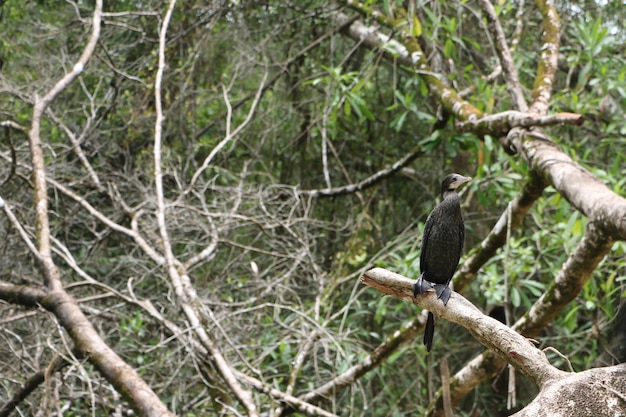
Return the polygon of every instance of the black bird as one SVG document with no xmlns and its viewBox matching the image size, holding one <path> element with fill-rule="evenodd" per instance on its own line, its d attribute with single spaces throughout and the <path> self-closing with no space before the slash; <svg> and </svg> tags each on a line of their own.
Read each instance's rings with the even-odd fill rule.
<svg viewBox="0 0 626 417">
<path fill-rule="evenodd" d="M 463 249 L 464 241 L 464 223 L 461 212 L 459 195 L 454 191 L 461 185 L 472 179 L 455 173 L 445 176 L 441 186 L 442 202 L 434 208 L 426 220 L 420 256 L 420 269 L 421 273 L 414 286 L 414 297 L 434 287 L 437 296 L 446 306 L 451 294 L 449 284 L 456 269 Z M 424 344 L 429 352 L 431 350 L 434 331 L 434 315 L 429 312 L 424 335 Z"/>
</svg>

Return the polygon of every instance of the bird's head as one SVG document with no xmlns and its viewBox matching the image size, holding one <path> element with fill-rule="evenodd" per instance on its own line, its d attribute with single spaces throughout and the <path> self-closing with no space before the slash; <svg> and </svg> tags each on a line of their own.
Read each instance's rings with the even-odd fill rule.
<svg viewBox="0 0 626 417">
<path fill-rule="evenodd" d="M 443 193 L 455 191 L 458 187 L 467 182 L 471 181 L 471 177 L 466 177 L 459 174 L 454 173 L 446 176 L 442 182 L 441 191 L 443 195 Z"/>
</svg>

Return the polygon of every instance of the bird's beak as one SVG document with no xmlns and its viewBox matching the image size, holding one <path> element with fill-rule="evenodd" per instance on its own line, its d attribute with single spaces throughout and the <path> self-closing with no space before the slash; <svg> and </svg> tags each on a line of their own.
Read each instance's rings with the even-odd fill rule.
<svg viewBox="0 0 626 417">
<path fill-rule="evenodd" d="M 463 184 L 469 182 L 473 178 L 469 177 L 465 177 L 458 174 L 456 175 L 458 175 L 462 178 L 456 180 L 451 186 L 454 189 L 456 189 Z"/>
<path fill-rule="evenodd" d="M 459 185 L 466 183 L 471 181 L 473 179 L 470 177 L 463 177 L 459 183 Z"/>
</svg>

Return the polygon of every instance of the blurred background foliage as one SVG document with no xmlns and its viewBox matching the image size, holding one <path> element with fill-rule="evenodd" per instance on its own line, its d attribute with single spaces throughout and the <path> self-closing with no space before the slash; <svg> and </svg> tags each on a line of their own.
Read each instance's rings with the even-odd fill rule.
<svg viewBox="0 0 626 417">
<path fill-rule="evenodd" d="M 420 238 L 426 216 L 437 202 L 441 178 L 452 170 L 475 178 L 463 192 L 467 254 L 480 243 L 524 183 L 528 168 L 519 157 L 506 155 L 495 138 L 456 133 L 452 119 L 433 130 L 442 117 L 424 82 L 379 51 L 370 51 L 334 30 L 332 14 L 343 7 L 320 1 L 195 1 L 178 4 L 168 34 L 164 87 L 164 153 L 166 195 L 172 204 L 167 216 L 177 255 L 183 258 L 206 247 L 215 229 L 219 246 L 214 256 L 191 271 L 193 282 L 214 319 L 210 329 L 233 366 L 259 374 L 267 384 L 285 390 L 298 355 L 307 352 L 293 394 L 307 393 L 357 363 L 419 312 L 415 307 L 359 287 L 356 277 L 374 264 L 418 277 Z M 120 195 L 128 206 L 145 210 L 138 223 L 143 236 L 158 244 L 153 194 L 154 81 L 162 1 L 108 1 L 98 48 L 84 75 L 54 102 L 43 126 L 48 175 L 76 192 L 116 222 L 130 225 L 130 216 L 110 194 Z M 619 194 L 626 197 L 626 63 L 623 1 L 557 1 L 562 27 L 561 57 L 550 111 L 584 113 L 586 125 L 553 127 L 546 131 L 565 151 Z M 187 416 L 230 413 L 234 402 L 218 380 L 197 372 L 195 355 L 137 308 L 74 273 L 63 261 L 64 281 L 115 350 L 137 369 L 176 414 Z M 0 118 L 28 125 L 35 94 L 43 94 L 76 60 L 88 34 L 93 2 L 9 1 L 2 1 Z M 502 251 L 487 264 L 463 294 L 486 311 L 504 302 L 506 273 L 515 319 L 523 315 L 551 282 L 585 230 L 586 218 L 549 187 Z M 445 356 L 453 373 L 483 349 L 463 329 L 440 321 L 432 355 L 426 355 L 419 335 L 414 344 L 401 346 L 386 362 L 322 405 L 342 416 L 397 416 L 422 413 L 439 381 L 437 365 Z M 133 241 L 110 230 L 69 199 L 51 189 L 53 235 L 66 246 L 81 268 L 103 285 L 150 300 L 169 319 L 183 324 L 166 273 L 139 250 Z M 433 68 L 480 110 L 492 113 L 509 109 L 509 98 L 500 75 L 494 82 L 485 78 L 497 65 L 484 20 L 473 1 L 416 1 L 423 41 L 433 60 Z M 567 356 L 576 371 L 616 361 L 610 343 L 625 327 L 616 321 L 626 292 L 626 244 L 618 242 L 576 299 L 539 337 L 542 346 L 552 346 Z M 0 364 L 1 402 L 9 399 L 22 381 L 63 349 L 63 335 L 47 315 L 1 304 L 3 356 L 29 358 Z M 57 407 L 68 415 L 107 415 L 120 400 L 102 377 L 86 366 L 67 368 L 55 383 Z M 26 225 L 33 221 L 27 140 L 16 131 L 2 145 L 1 178 L 9 178 L 0 191 Z M 526 93 L 530 93 L 540 52 L 541 20 L 535 6 L 527 1 L 514 57 Z M 3 217 L 1 280 L 29 284 L 40 283 L 33 261 Z M 420 144 L 421 155 L 401 172 L 363 191 L 327 199 L 297 193 L 359 182 L 413 151 Z M 466 397 L 457 414 L 503 415 L 505 389 L 496 380 Z M 506 35 L 513 36 L 516 25 L 517 2 L 494 2 Z M 73 132 L 105 187 L 96 186 L 75 154 L 67 132 Z M 42 391 L 33 393 L 20 408 L 23 415 L 35 414 L 52 394 Z M 193 184 L 190 179 L 214 149 L 242 125 Z M 405 14 L 402 1 L 368 2 L 399 18 Z M 522 379 L 518 396 L 522 404 L 532 399 L 536 388 Z M 17 172 L 10 178 L 11 147 L 17 152 Z M 552 361 L 566 367 L 556 354 Z"/>
</svg>

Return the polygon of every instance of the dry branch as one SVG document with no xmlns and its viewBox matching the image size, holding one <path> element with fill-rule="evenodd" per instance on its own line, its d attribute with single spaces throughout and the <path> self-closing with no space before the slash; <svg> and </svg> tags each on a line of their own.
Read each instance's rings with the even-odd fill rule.
<svg viewBox="0 0 626 417">
<path fill-rule="evenodd" d="M 226 384 L 241 404 L 247 411 L 248 416 L 253 417 L 259 416 L 254 400 L 250 391 L 243 388 L 233 373 L 233 369 L 205 329 L 200 319 L 200 311 L 195 307 L 201 305 L 196 292 L 183 265 L 174 255 L 166 222 L 166 206 L 164 194 L 162 165 L 161 161 L 162 133 L 164 118 L 161 93 L 162 80 L 166 65 L 165 54 L 167 29 L 177 0 L 171 0 L 163 22 L 159 31 L 159 63 L 155 81 L 155 95 L 156 113 L 154 143 L 154 174 L 157 205 L 156 215 L 167 267 L 168 274 L 181 305 L 182 310 L 202 345 L 207 349 L 216 368 Z M 198 177 L 208 165 L 214 155 L 248 123 L 260 98 L 262 87 L 258 89 L 257 96 L 246 120 L 232 133 L 228 127 L 226 137 L 216 146 L 205 160 L 200 169 L 196 171 L 190 183 L 190 189 Z M 210 253 L 206 252 L 204 256 L 208 257 Z M 231 126 L 229 117 L 228 126 Z"/>
<path fill-rule="evenodd" d="M 546 291 L 542 297 L 536 301 L 527 314 L 512 327 L 523 335 L 529 337 L 534 337 L 546 326 L 576 297 L 599 263 L 610 249 L 612 245 L 612 240 L 608 239 L 606 234 L 596 228 L 593 224 L 589 224 L 585 235 L 580 243 L 569 257 L 559 272 L 555 280 Z M 453 404 L 458 403 L 461 399 L 481 382 L 495 376 L 505 361 L 500 358 L 496 357 L 490 352 L 485 352 L 471 361 L 453 376 L 454 386 L 451 394 Z M 440 416 L 439 412 L 431 415 Z"/>
<path fill-rule="evenodd" d="M 298 191 L 299 195 L 314 197 L 327 197 L 344 195 L 354 193 L 368 188 L 378 183 L 388 177 L 393 175 L 408 165 L 417 158 L 423 154 L 422 147 L 418 146 L 410 152 L 390 166 L 380 170 L 374 174 L 357 183 L 339 187 L 311 190 L 306 190 Z"/>
<path fill-rule="evenodd" d="M 517 417 L 528 417 L 560 415 L 590 415 L 589 412 L 598 417 L 618 415 L 619 410 L 624 410 L 626 406 L 626 365 L 595 369 L 579 373 L 571 373 L 560 370 L 551 365 L 543 352 L 514 330 L 494 319 L 485 315 L 459 294 L 453 293 L 448 304 L 444 307 L 432 291 L 414 298 L 412 294 L 414 280 L 404 277 L 381 268 L 374 268 L 363 275 L 361 282 L 387 295 L 392 295 L 417 304 L 439 316 L 460 325 L 470 332 L 477 340 L 498 356 L 532 379 L 540 387 L 540 393 L 529 406 L 516 414 Z M 452 380 L 451 386 L 455 387 L 457 381 Z M 593 385 L 593 390 L 585 389 Z"/>
<path fill-rule="evenodd" d="M 540 386 L 553 382 L 563 377 L 566 373 L 555 368 L 550 364 L 542 351 L 538 349 L 524 337 L 505 325 L 483 313 L 458 293 L 454 291 L 446 307 L 436 297 L 434 292 L 430 291 L 421 296 L 413 298 L 413 288 L 414 280 L 386 270 L 381 268 L 375 268 L 366 272 L 361 278 L 361 282 L 387 295 L 391 295 L 414 303 L 440 317 L 460 325 L 470 332 L 479 342 L 525 374 Z"/>
<path fill-rule="evenodd" d="M 535 139 L 531 137 L 515 137 L 514 142 L 515 146 L 522 151 L 522 155 L 534 171 L 548 180 L 560 194 L 578 210 L 588 217 L 589 221 L 595 223 L 596 227 L 605 231 L 613 240 L 626 240 L 626 198 L 617 195 L 595 176 L 576 162 L 568 155 L 559 149 L 558 145 L 548 141 Z"/>
<path fill-rule="evenodd" d="M 59 80 L 47 93 L 43 98 L 36 98 L 32 118 L 31 127 L 28 133 L 30 147 L 34 189 L 35 221 L 37 250 L 36 254 L 44 279 L 47 294 L 41 301 L 42 306 L 52 312 L 69 334 L 75 344 L 75 348 L 91 361 L 105 378 L 126 398 L 137 413 L 143 416 L 168 416 L 172 415 L 156 395 L 133 369 L 106 345 L 98 333 L 80 309 L 77 303 L 63 288 L 60 270 L 53 260 L 48 208 L 48 191 L 42 141 L 40 136 L 42 119 L 48 107 L 56 97 L 74 81 L 83 71 L 97 44 L 99 38 L 102 8 L 102 0 L 97 0 L 93 16 L 93 23 L 91 36 L 80 57 L 71 71 Z M 30 241 L 26 236 L 25 243 L 30 246 Z"/>
</svg>

